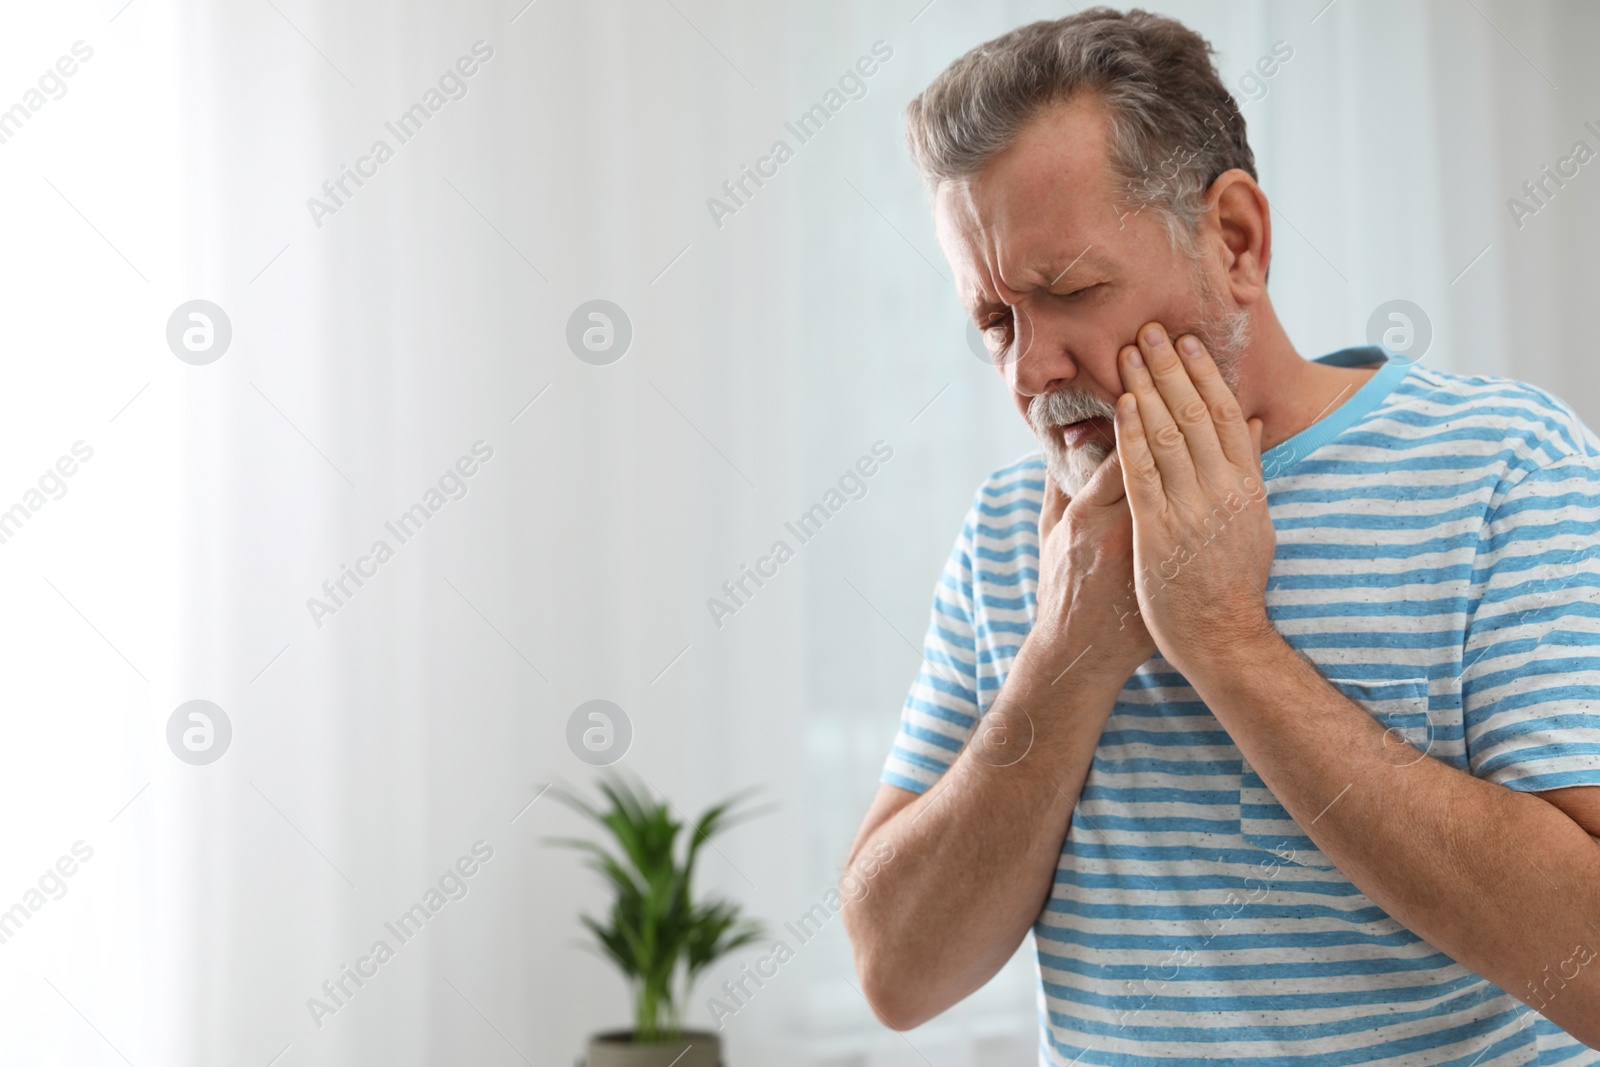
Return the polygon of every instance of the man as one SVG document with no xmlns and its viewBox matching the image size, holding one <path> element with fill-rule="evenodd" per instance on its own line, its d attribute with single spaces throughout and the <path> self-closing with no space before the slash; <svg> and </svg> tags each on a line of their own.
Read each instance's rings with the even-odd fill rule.
<svg viewBox="0 0 1600 1067">
<path fill-rule="evenodd" d="M 921 1024 L 986 983 L 1032 929 L 1038 953 L 1041 1063 L 1550 1064 L 1600 1061 L 1600 756 L 1600 439 L 1558 398 L 1520 381 L 1444 373 L 1365 345 L 1305 361 L 1291 345 L 1266 293 L 1272 222 L 1240 118 L 1201 38 L 1172 20 L 1099 8 L 1018 29 L 960 58 L 909 106 L 908 132 L 957 286 L 1042 449 L 993 473 L 978 491 L 935 594 L 923 665 L 851 858 L 892 854 L 845 914 L 863 990 L 882 1021 L 900 1030 Z"/>
</svg>

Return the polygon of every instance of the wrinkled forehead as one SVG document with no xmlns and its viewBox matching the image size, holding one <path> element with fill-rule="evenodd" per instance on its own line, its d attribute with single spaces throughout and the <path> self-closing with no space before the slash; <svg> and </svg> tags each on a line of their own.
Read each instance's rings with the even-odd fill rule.
<svg viewBox="0 0 1600 1067">
<path fill-rule="evenodd" d="M 1014 289 L 1025 287 L 1037 273 L 1052 268 L 1058 273 L 1093 246 L 1108 246 L 1122 225 L 1116 181 L 1106 149 L 1104 124 L 1097 105 L 1075 101 L 1052 108 L 1030 123 L 1018 139 L 975 176 L 941 183 L 934 195 L 934 213 L 940 242 L 957 275 L 957 286 L 965 300 L 972 289 L 994 293 L 996 279 Z"/>
</svg>

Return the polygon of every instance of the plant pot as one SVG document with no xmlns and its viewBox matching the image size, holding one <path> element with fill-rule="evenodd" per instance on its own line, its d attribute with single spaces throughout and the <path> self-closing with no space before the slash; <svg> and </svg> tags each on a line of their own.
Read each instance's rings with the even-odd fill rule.
<svg viewBox="0 0 1600 1067">
<path fill-rule="evenodd" d="M 596 1034 L 589 1041 L 585 1067 L 720 1067 L 720 1038 L 713 1032 L 684 1030 L 680 1039 L 674 1041 L 640 1044 L 633 1041 L 633 1031 L 619 1031 Z"/>
</svg>

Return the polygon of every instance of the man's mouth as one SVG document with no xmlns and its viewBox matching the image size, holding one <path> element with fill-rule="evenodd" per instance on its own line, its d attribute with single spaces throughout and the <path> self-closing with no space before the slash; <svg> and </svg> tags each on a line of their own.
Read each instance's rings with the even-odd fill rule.
<svg viewBox="0 0 1600 1067">
<path fill-rule="evenodd" d="M 1092 416 L 1063 426 L 1060 431 L 1064 443 L 1070 447 L 1077 447 L 1089 441 L 1099 439 L 1111 441 L 1114 428 L 1112 421 L 1104 417 Z"/>
</svg>

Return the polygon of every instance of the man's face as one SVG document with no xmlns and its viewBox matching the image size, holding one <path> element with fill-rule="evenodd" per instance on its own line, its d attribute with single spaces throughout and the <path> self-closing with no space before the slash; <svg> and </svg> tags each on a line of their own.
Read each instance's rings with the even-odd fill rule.
<svg viewBox="0 0 1600 1067">
<path fill-rule="evenodd" d="M 1202 244 L 1198 260 L 1171 245 L 1164 224 L 1154 209 L 1134 212 L 1121 205 L 1118 180 L 1110 164 L 1103 117 L 1094 99 L 1082 95 L 1041 115 L 974 179 L 941 185 L 934 204 L 939 240 L 954 269 L 958 292 L 1012 391 L 1014 401 L 1040 441 L 1051 476 L 1071 498 L 1115 447 L 1112 419 L 1116 399 L 1123 391 L 1117 356 L 1147 321 L 1159 321 L 1174 338 L 1188 331 L 1203 339 L 1229 384 L 1237 393 L 1249 318 L 1226 291 L 1220 266 Z"/>
</svg>

